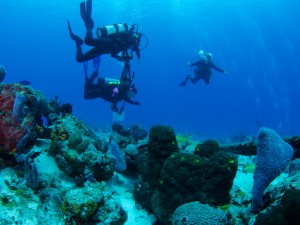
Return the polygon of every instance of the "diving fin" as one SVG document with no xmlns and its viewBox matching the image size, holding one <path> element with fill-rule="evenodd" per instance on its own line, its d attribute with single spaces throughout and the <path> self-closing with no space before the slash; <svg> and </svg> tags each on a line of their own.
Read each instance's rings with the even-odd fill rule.
<svg viewBox="0 0 300 225">
<path fill-rule="evenodd" d="M 85 23 L 86 29 L 93 29 L 94 25 L 94 23 L 91 17 L 92 9 L 92 0 L 88 0 L 85 2 L 81 2 L 80 5 L 80 13 L 81 17 Z"/>
<path fill-rule="evenodd" d="M 92 0 L 87 0 L 86 3 L 86 16 L 91 19 L 92 9 Z"/>
<path fill-rule="evenodd" d="M 68 28 L 71 39 L 75 41 L 76 43 L 76 45 L 81 45 L 83 44 L 83 40 L 78 36 L 73 33 L 72 30 L 69 20 L 67 19 L 68 24 Z"/>
<path fill-rule="evenodd" d="M 180 87 L 182 87 L 186 86 L 187 82 L 185 81 L 184 81 L 180 83 Z"/>
<path fill-rule="evenodd" d="M 80 14 L 83 21 L 87 20 L 86 19 L 86 13 L 85 2 L 81 2 L 80 5 Z"/>
</svg>

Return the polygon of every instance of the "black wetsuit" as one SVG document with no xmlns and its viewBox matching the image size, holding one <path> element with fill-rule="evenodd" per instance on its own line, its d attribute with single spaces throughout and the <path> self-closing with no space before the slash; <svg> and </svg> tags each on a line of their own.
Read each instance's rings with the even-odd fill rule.
<svg viewBox="0 0 300 225">
<path fill-rule="evenodd" d="M 112 107 L 113 111 L 118 111 L 117 104 L 119 102 L 125 100 L 123 101 L 127 102 L 131 104 L 138 105 L 141 103 L 134 101 L 128 96 L 127 92 L 130 90 L 131 86 L 131 77 L 129 64 L 125 64 L 120 81 L 121 82 L 116 82 L 108 83 L 110 82 L 105 82 L 105 78 L 98 78 L 98 80 L 96 84 L 93 83 L 96 77 L 98 76 L 98 72 L 94 72 L 91 76 L 90 78 L 86 78 L 84 88 L 84 98 L 87 99 L 91 99 L 100 98 L 104 99 L 104 100 L 112 103 Z M 115 88 L 119 89 L 118 90 L 118 94 L 114 93 Z"/>
<path fill-rule="evenodd" d="M 83 62 L 94 58 L 97 56 L 107 54 L 111 54 L 112 57 L 118 58 L 117 54 L 121 52 L 128 51 L 126 50 L 131 49 L 131 51 L 136 53 L 137 57 L 139 58 L 141 57 L 140 52 L 138 40 L 134 35 L 133 37 L 133 33 L 128 31 L 128 32 L 119 33 L 105 38 L 93 38 L 93 35 L 91 31 L 87 31 L 86 35 L 84 40 L 85 44 L 93 47 L 92 49 L 83 54 L 81 46 L 77 46 L 77 50 L 76 57 L 77 62 Z"/>
<path fill-rule="evenodd" d="M 196 68 L 194 70 L 194 77 L 190 76 L 192 75 L 187 75 L 184 81 L 183 80 L 180 84 L 181 87 L 187 86 L 186 85 L 189 80 L 194 84 L 196 83 L 201 79 L 203 79 L 206 84 L 210 84 L 211 82 L 212 68 L 220 72 L 225 73 L 226 73 L 224 70 L 219 68 L 211 61 L 206 62 L 202 59 L 190 64 L 190 66 L 196 66 Z"/>
<path fill-rule="evenodd" d="M 211 80 L 212 68 L 220 72 L 224 73 L 225 71 L 216 66 L 212 61 L 210 61 L 207 63 L 204 62 L 204 60 L 199 60 L 189 65 L 192 66 L 196 66 L 195 70 L 194 71 L 194 78 L 189 78 L 193 84 L 194 84 L 200 80 L 201 79 L 203 79 L 207 85 L 208 84 L 212 81 Z"/>
<path fill-rule="evenodd" d="M 82 62 L 90 60 L 100 55 L 107 54 L 111 54 L 111 56 L 116 58 L 121 59 L 118 55 L 118 53 L 127 51 L 129 48 L 133 52 L 135 52 L 138 58 L 140 58 L 139 39 L 133 35 L 133 32 L 129 31 L 120 33 L 103 38 L 93 38 L 92 31 L 87 31 L 85 38 L 85 44 L 94 47 L 85 53 L 83 53 L 81 45 L 76 45 L 77 48 L 76 57 L 77 62 Z"/>
<path fill-rule="evenodd" d="M 94 23 L 91 17 L 92 9 L 92 0 L 88 0 L 85 2 L 80 2 L 80 13 L 83 20 L 85 24 L 86 30 L 86 35 L 84 41 L 86 45 L 94 47 L 85 53 L 83 53 L 82 48 L 83 40 L 78 36 L 73 33 L 69 21 L 68 22 L 68 27 L 71 38 L 76 42 L 76 47 L 77 49 L 76 54 L 76 58 L 77 62 L 84 62 L 92 59 L 104 54 L 111 54 L 111 56 L 117 58 L 119 61 L 124 59 L 117 54 L 127 52 L 131 49 L 130 53 L 135 52 L 138 58 L 140 58 L 140 51 L 139 46 L 142 34 L 134 31 L 134 25 L 129 28 L 127 24 L 123 23 L 127 28 L 127 30 L 108 35 L 104 37 L 100 37 L 94 38 L 92 31 L 94 27 Z"/>
</svg>

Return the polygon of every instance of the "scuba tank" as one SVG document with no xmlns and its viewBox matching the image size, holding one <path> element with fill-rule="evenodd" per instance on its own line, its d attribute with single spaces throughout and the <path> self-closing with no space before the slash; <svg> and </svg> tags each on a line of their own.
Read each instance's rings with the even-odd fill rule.
<svg viewBox="0 0 300 225">
<path fill-rule="evenodd" d="M 98 38 L 105 38 L 112 35 L 124 32 L 128 32 L 131 28 L 127 23 L 123 23 L 119 24 L 114 24 L 102 27 L 97 29 L 96 33 Z"/>
<path fill-rule="evenodd" d="M 200 57 L 201 60 L 205 60 L 206 59 L 205 52 L 202 50 L 201 49 L 198 53 Z"/>
</svg>

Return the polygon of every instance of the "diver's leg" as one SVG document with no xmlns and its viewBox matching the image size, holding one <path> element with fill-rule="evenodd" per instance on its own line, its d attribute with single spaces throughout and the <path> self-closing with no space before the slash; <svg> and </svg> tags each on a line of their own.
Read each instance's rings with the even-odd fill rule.
<svg viewBox="0 0 300 225">
<path fill-rule="evenodd" d="M 76 45 L 76 61 L 80 63 L 86 61 L 85 59 L 84 61 L 84 55 L 82 50 L 82 46 L 80 45 Z"/>
<path fill-rule="evenodd" d="M 180 84 L 181 87 L 187 86 L 186 85 L 189 79 L 190 80 L 191 79 L 191 75 L 187 75 L 184 81 L 183 80 Z"/>
<path fill-rule="evenodd" d="M 197 83 L 201 78 L 202 80 L 203 75 L 201 75 L 198 71 L 194 71 L 194 77 L 190 76 L 189 79 L 193 84 Z"/>
<path fill-rule="evenodd" d="M 204 79 L 204 81 L 206 84 L 210 84 L 211 82 L 211 81 L 210 77 L 208 77 Z"/>
<path fill-rule="evenodd" d="M 124 65 L 121 76 L 120 81 L 120 86 L 126 89 L 127 88 L 129 88 L 131 81 L 131 73 L 130 66 L 129 62 L 125 62 Z"/>
<path fill-rule="evenodd" d="M 94 59 L 96 57 L 102 54 L 102 53 L 101 49 L 97 48 L 93 48 L 85 53 L 83 54 L 81 50 L 80 52 L 78 47 L 77 49 L 77 53 L 76 58 L 77 62 L 82 62 Z"/>
<path fill-rule="evenodd" d="M 93 38 L 93 35 L 92 30 L 88 30 L 87 28 L 86 34 L 84 40 L 85 44 L 91 46 L 96 46 L 97 44 L 97 38 Z"/>
<path fill-rule="evenodd" d="M 76 58 L 77 62 L 83 62 L 87 60 L 84 60 L 82 48 L 83 40 L 78 36 L 73 33 L 72 30 L 69 20 L 67 20 L 68 24 L 68 28 L 71 39 L 75 41 L 76 45 Z"/>
<path fill-rule="evenodd" d="M 193 84 L 197 83 L 199 79 L 198 80 L 195 76 L 194 78 L 191 77 L 189 78 L 190 80 Z"/>
</svg>

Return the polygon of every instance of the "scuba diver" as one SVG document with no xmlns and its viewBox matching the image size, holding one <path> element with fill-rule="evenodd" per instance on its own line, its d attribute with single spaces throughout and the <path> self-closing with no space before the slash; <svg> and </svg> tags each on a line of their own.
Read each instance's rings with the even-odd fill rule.
<svg viewBox="0 0 300 225">
<path fill-rule="evenodd" d="M 84 62 L 92 59 L 98 56 L 105 54 L 109 54 L 113 57 L 120 61 L 128 60 L 122 58 L 119 54 L 131 49 L 131 53 L 127 55 L 131 58 L 134 51 L 138 59 L 140 59 L 140 51 L 139 47 L 142 35 L 142 34 L 136 31 L 135 25 L 130 25 L 126 23 L 119 24 L 115 24 L 103 27 L 97 29 L 97 38 L 94 38 L 92 31 L 94 27 L 94 22 L 91 17 L 92 9 L 92 0 L 88 0 L 85 2 L 80 2 L 80 11 L 81 17 L 85 24 L 86 29 L 86 33 L 84 41 L 78 36 L 73 33 L 69 20 L 68 21 L 68 28 L 71 39 L 75 41 L 76 45 L 76 58 L 77 62 Z M 83 43 L 89 46 L 92 46 L 93 48 L 83 54 L 82 47 Z"/>
<path fill-rule="evenodd" d="M 191 67 L 195 66 L 196 67 L 194 70 L 194 77 L 192 77 L 189 73 L 186 77 L 184 81 L 180 83 L 181 88 L 182 87 L 186 86 L 187 82 L 190 80 L 193 84 L 197 83 L 200 79 L 203 79 L 206 84 L 210 84 L 211 82 L 212 68 L 216 70 L 225 74 L 227 74 L 227 71 L 223 71 L 225 70 L 219 68 L 213 63 L 212 58 L 212 54 L 210 53 L 206 53 L 202 50 L 200 50 L 199 53 L 200 59 L 194 62 L 188 64 Z"/>
<path fill-rule="evenodd" d="M 3 83 L 1 82 L 5 79 L 6 73 L 6 72 L 5 68 L 1 65 L 0 66 L 0 83 Z"/>
<path fill-rule="evenodd" d="M 140 105 L 139 101 L 133 101 L 132 98 L 137 94 L 137 90 L 134 83 L 133 85 L 132 82 L 135 73 L 131 74 L 130 67 L 129 59 L 125 60 L 120 80 L 116 79 L 107 78 L 99 77 L 96 83 L 94 83 L 95 78 L 98 77 L 98 70 L 100 63 L 100 56 L 93 59 L 93 64 L 94 70 L 90 77 L 87 76 L 87 62 L 84 63 L 85 80 L 84 91 L 84 98 L 88 100 L 89 99 L 101 98 L 107 101 L 112 103 L 111 105 L 112 111 L 117 113 L 122 114 L 126 103 L 129 103 L 135 105 Z M 118 109 L 117 105 L 119 101 L 123 101 L 122 108 Z"/>
</svg>

